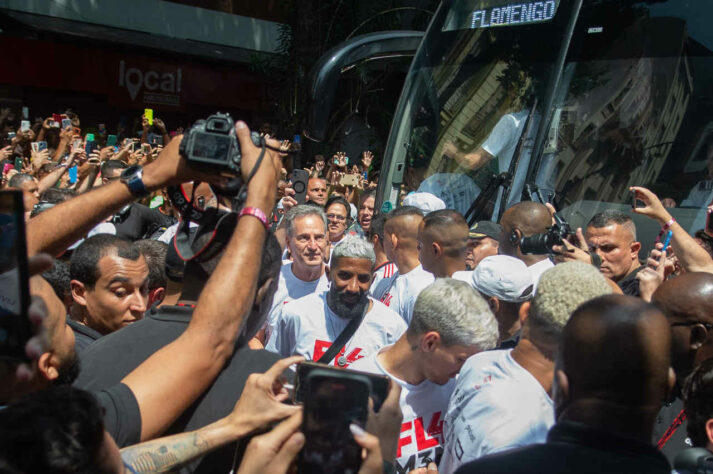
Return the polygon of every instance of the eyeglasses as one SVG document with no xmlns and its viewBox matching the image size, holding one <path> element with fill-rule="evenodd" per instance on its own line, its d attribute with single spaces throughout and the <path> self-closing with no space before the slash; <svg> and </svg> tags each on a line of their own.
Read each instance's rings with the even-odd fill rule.
<svg viewBox="0 0 713 474">
<path fill-rule="evenodd" d="M 330 220 L 345 221 L 346 219 L 346 217 L 341 215 L 331 214 L 327 214 L 326 217 Z"/>
<path fill-rule="evenodd" d="M 670 323 L 671 328 L 672 327 L 679 326 L 690 326 L 701 325 L 710 330 L 713 329 L 713 324 L 700 321 L 688 321 L 686 322 L 674 322 Z"/>
</svg>

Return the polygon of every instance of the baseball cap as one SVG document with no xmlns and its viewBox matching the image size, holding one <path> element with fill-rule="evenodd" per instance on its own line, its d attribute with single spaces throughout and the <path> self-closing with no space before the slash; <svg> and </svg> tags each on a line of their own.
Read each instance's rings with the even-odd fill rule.
<svg viewBox="0 0 713 474">
<path fill-rule="evenodd" d="M 404 206 L 413 206 L 419 209 L 425 214 L 433 211 L 442 210 L 446 208 L 445 202 L 433 194 L 425 192 L 416 192 L 408 195 L 404 198 L 403 203 Z"/>
<path fill-rule="evenodd" d="M 491 221 L 479 221 L 472 226 L 469 231 L 469 239 L 478 239 L 488 237 L 498 240 L 502 230 L 502 227 L 498 224 Z"/>
<path fill-rule="evenodd" d="M 525 263 L 516 258 L 504 255 L 495 255 L 484 258 L 478 265 L 472 273 L 473 287 L 484 295 L 497 298 L 503 301 L 518 303 L 529 300 L 534 294 L 534 284 L 530 273 Z"/>
</svg>

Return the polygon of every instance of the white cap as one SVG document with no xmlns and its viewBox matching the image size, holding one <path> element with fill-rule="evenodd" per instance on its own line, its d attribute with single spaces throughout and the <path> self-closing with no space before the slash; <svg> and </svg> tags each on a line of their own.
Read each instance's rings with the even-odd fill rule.
<svg viewBox="0 0 713 474">
<path fill-rule="evenodd" d="M 350 216 L 353 221 L 354 221 L 357 219 L 358 213 L 356 206 L 352 203 L 350 203 Z"/>
<path fill-rule="evenodd" d="M 434 211 L 446 209 L 446 205 L 445 202 L 433 194 L 425 192 L 416 192 L 407 195 L 403 201 L 403 206 L 413 206 L 418 208 L 425 214 Z"/>
<path fill-rule="evenodd" d="M 528 268 L 525 263 L 516 258 L 504 255 L 495 255 L 483 258 L 472 273 L 473 286 L 484 295 L 497 298 L 502 301 L 518 303 L 526 301 L 532 298 L 534 291 L 534 284 Z"/>
</svg>

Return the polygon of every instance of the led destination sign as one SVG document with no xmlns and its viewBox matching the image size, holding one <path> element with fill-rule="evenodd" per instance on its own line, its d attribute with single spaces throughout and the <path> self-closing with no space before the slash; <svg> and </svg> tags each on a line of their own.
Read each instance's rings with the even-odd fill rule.
<svg viewBox="0 0 713 474">
<path fill-rule="evenodd" d="M 534 23 L 549 21 L 554 17 L 557 7 L 556 0 L 548 0 L 544 1 L 522 2 L 472 11 L 470 28 L 473 29 Z"/>
</svg>

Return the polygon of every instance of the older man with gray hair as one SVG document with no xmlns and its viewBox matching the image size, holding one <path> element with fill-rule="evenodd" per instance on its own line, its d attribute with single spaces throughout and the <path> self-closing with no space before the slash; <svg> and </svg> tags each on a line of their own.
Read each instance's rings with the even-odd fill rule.
<svg viewBox="0 0 713 474">
<path fill-rule="evenodd" d="M 290 209 L 285 215 L 286 227 L 286 241 L 287 247 L 292 257 L 292 261 L 284 264 L 281 269 L 279 276 L 277 289 L 273 298 L 272 306 L 266 323 L 266 327 L 256 335 L 256 340 L 263 345 L 268 340 L 281 313 L 283 306 L 288 302 L 316 292 L 318 293 L 328 289 L 329 283 L 325 270 L 325 257 L 328 251 L 329 243 L 327 232 L 327 218 L 322 208 L 311 205 L 299 205 Z M 251 347 L 258 347 L 251 342 Z"/>
<path fill-rule="evenodd" d="M 445 419 L 445 447 L 440 473 L 451 474 L 463 464 L 491 453 L 545 441 L 548 430 L 554 423 L 554 406 L 550 396 L 554 371 L 554 359 L 562 330 L 576 308 L 583 303 L 598 296 L 613 293 L 607 281 L 595 267 L 581 262 L 569 262 L 557 265 L 543 274 L 532 302 L 524 302 L 522 306 L 527 306 L 527 315 L 522 328 L 521 338 L 514 349 L 485 352 L 470 357 L 461 370 Z"/>
<path fill-rule="evenodd" d="M 386 347 L 377 353 L 357 361 L 349 368 L 388 376 L 402 387 L 400 398 L 403 419 L 396 457 L 396 472 L 407 472 L 419 467 L 426 467 L 428 458 L 438 463 L 443 450 L 442 428 L 444 415 L 456 383 L 455 378 L 466 359 L 476 353 L 494 348 L 498 339 L 498 325 L 485 300 L 466 283 L 445 277 L 435 281 L 420 293 L 414 306 L 413 317 L 406 332 L 391 346 Z"/>
<path fill-rule="evenodd" d="M 301 355 L 308 359 L 345 368 L 357 360 L 375 353 L 383 346 L 394 343 L 406 329 L 406 325 L 397 313 L 367 295 L 373 278 L 372 270 L 375 260 L 373 248 L 369 242 L 357 236 L 348 236 L 333 252 L 329 277 L 330 283 L 329 290 L 308 295 L 285 304 L 265 348 L 284 356 Z"/>
</svg>

